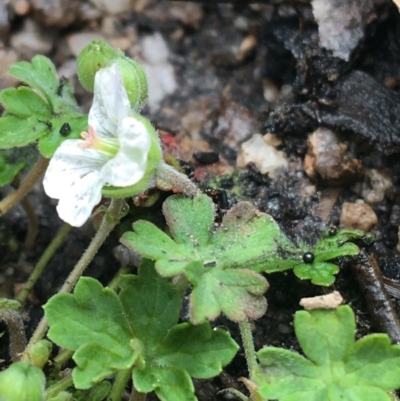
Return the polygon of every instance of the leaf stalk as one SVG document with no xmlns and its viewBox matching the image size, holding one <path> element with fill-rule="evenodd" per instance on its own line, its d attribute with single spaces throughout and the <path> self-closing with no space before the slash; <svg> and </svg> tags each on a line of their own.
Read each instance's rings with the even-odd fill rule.
<svg viewBox="0 0 400 401">
<path fill-rule="evenodd" d="M 239 323 L 239 327 L 243 345 L 247 365 L 249 373 L 250 380 L 252 380 L 254 376 L 255 371 L 257 364 L 257 359 L 255 350 L 254 345 L 250 321 Z"/>
<path fill-rule="evenodd" d="M 124 369 L 126 370 L 122 370 L 118 371 L 116 375 L 110 392 L 107 398 L 107 401 L 119 401 L 121 400 L 127 383 L 131 377 L 132 370 L 130 369 Z"/>
<path fill-rule="evenodd" d="M 66 237 L 72 228 L 69 224 L 64 224 L 59 230 L 54 238 L 48 246 L 32 271 L 29 278 L 15 299 L 23 305 L 32 289 L 41 275 L 44 269 L 59 247 L 64 241 Z"/>
<path fill-rule="evenodd" d="M 40 156 L 38 160 L 32 169 L 28 174 L 19 187 L 4 198 L 0 203 L 0 216 L 6 213 L 21 200 L 22 200 L 35 184 L 42 176 L 46 170 L 50 160 Z"/>
<path fill-rule="evenodd" d="M 156 171 L 156 178 L 162 182 L 166 183 L 170 185 L 174 188 L 178 190 L 185 195 L 189 197 L 193 197 L 201 194 L 201 192 L 197 185 L 192 182 L 187 176 L 181 173 L 173 167 L 164 162 L 161 162 Z"/>
</svg>

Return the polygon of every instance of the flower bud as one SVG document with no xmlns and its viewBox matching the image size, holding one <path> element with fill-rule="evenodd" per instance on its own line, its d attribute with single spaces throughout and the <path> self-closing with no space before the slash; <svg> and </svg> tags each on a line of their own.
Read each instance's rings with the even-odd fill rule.
<svg viewBox="0 0 400 401">
<path fill-rule="evenodd" d="M 47 363 L 52 349 L 52 345 L 50 341 L 45 340 L 41 340 L 35 344 L 30 348 L 29 353 L 29 357 L 34 366 L 41 368 Z"/>
<path fill-rule="evenodd" d="M 148 95 L 148 87 L 146 75 L 142 67 L 136 62 L 130 58 L 125 56 L 122 52 L 118 51 L 116 58 L 108 64 L 116 63 L 120 74 L 123 80 L 124 87 L 127 92 L 132 108 L 135 112 L 139 112 L 145 103 Z"/>
<path fill-rule="evenodd" d="M 12 364 L 9 368 L 1 372 L 0 373 L 0 401 L 44 401 L 45 377 L 41 369 L 32 365 L 28 362 L 18 362 Z"/>
<path fill-rule="evenodd" d="M 96 72 L 116 57 L 117 51 L 103 41 L 99 40 L 93 40 L 90 44 L 84 47 L 77 58 L 77 73 L 80 81 L 84 88 L 90 91 L 94 91 L 94 80 Z"/>
</svg>

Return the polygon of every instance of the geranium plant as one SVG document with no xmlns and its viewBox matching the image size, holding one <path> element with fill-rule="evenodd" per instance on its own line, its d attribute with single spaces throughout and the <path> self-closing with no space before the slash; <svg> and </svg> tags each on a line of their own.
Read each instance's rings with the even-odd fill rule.
<svg viewBox="0 0 400 401">
<path fill-rule="evenodd" d="M 379 366 L 392 369 L 397 376 L 388 373 L 380 384 L 375 380 L 370 387 L 377 400 L 387 401 L 386 392 L 400 385 L 397 377 L 400 363 L 398 347 L 389 344 L 387 337 L 376 335 L 354 343 L 354 320 L 349 307 L 340 308 L 335 312 L 306 312 L 296 315 L 295 327 L 300 343 L 310 360 L 288 351 L 269 348 L 255 352 L 249 321 L 263 317 L 267 308 L 265 293 L 269 286 L 264 274 L 292 269 L 297 277 L 325 286 L 332 284 L 338 268 L 334 258 L 358 254 L 358 247 L 350 241 L 361 236 L 361 232 L 345 231 L 325 234 L 311 250 L 299 240 L 296 244 L 285 236 L 272 217 L 256 210 L 250 203 L 240 202 L 227 212 L 220 224 L 216 224 L 213 202 L 187 177 L 164 161 L 157 132 L 152 125 L 140 112 L 147 96 L 147 83 L 143 69 L 134 61 L 100 41 L 94 41 L 78 56 L 78 75 L 85 88 L 93 92 L 93 103 L 88 116 L 81 112 L 69 81 L 58 79 L 53 63 L 45 57 L 37 56 L 30 62 L 20 62 L 11 67 L 10 73 L 21 81 L 23 85 L 0 92 L 0 100 L 5 110 L 0 120 L 0 149 L 9 149 L 37 145 L 37 162 L 17 189 L 0 202 L 0 214 L 4 214 L 22 199 L 44 174 L 44 190 L 48 196 L 58 200 L 57 213 L 65 222 L 38 262 L 16 300 L 0 301 L 0 317 L 7 325 L 11 339 L 10 352 L 13 363 L 0 374 L 0 401 L 121 401 L 128 389 L 130 401 L 142 401 L 153 391 L 161 401 L 197 401 L 192 379 L 214 378 L 233 359 L 239 347 L 227 330 L 215 327 L 214 321 L 223 313 L 231 322 L 238 322 L 248 367 L 253 401 L 271 398 L 285 401 L 305 399 L 339 400 L 348 389 L 354 397 L 367 394 L 368 378 L 377 373 Z M 142 259 L 137 274 L 125 271 L 106 286 L 93 278 L 81 276 L 106 238 L 127 212 L 130 199 L 153 187 L 181 192 L 167 198 L 162 208 L 169 228 L 166 233 L 149 221 L 139 220 L 121 238 L 122 243 Z M 101 222 L 92 241 L 57 294 L 44 305 L 45 315 L 26 345 L 21 308 L 46 264 L 73 226 L 79 227 L 89 220 L 101 198 L 111 198 L 108 208 L 100 206 Z M 0 160 L 0 183 L 18 182 L 19 171 L 31 163 L 25 158 L 16 161 L 6 153 Z M 317 348 L 313 349 L 309 331 L 315 331 Z M 187 294 L 189 298 L 188 314 L 182 313 Z M 322 333 L 333 329 L 336 340 Z M 368 357 L 368 350 L 376 351 L 376 357 Z M 292 380 L 299 384 L 298 388 L 287 384 Z M 62 347 L 55 355 L 53 345 Z"/>
</svg>

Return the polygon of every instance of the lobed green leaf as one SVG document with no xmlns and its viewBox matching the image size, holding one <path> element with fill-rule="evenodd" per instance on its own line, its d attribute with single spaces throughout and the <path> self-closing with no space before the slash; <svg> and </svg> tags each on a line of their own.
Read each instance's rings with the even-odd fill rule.
<svg viewBox="0 0 400 401">
<path fill-rule="evenodd" d="M 49 132 L 48 128 L 44 122 L 40 122 L 37 118 L 33 116 L 23 119 L 13 115 L 8 115 L 5 117 L 0 118 L 0 149 L 9 149 L 9 148 L 25 146 Z"/>
<path fill-rule="evenodd" d="M 139 350 L 131 349 L 131 341 L 134 337 L 132 329 L 125 317 L 121 302 L 115 292 L 102 286 L 97 280 L 83 276 L 79 281 L 73 294 L 58 294 L 51 298 L 44 307 L 46 316 L 50 327 L 48 337 L 57 344 L 67 349 L 76 351 L 74 357 L 77 367 L 74 371 L 74 381 L 77 388 L 87 388 L 119 369 L 126 369 L 133 365 L 139 354 Z"/>
<path fill-rule="evenodd" d="M 388 336 L 383 334 L 372 334 L 354 342 L 355 330 L 354 312 L 347 306 L 342 306 L 334 310 L 327 310 L 302 311 L 296 312 L 295 321 L 295 331 L 302 349 L 309 360 L 292 351 L 271 347 L 266 347 L 258 352 L 259 365 L 255 377 L 259 395 L 266 399 L 275 399 L 281 401 L 313 400 L 318 401 L 361 401 L 368 400 L 387 401 L 391 399 L 388 393 L 400 387 L 400 346 L 391 344 Z"/>
<path fill-rule="evenodd" d="M 51 97 L 58 92 L 59 82 L 54 64 L 48 58 L 41 55 L 36 55 L 31 62 L 21 61 L 14 64 L 9 68 L 8 73 L 22 82 L 35 89 L 51 104 Z"/>
<path fill-rule="evenodd" d="M 30 88 L 22 86 L 18 88 L 9 88 L 0 92 L 0 102 L 7 111 L 19 117 L 26 118 L 32 116 L 36 116 L 38 119 L 47 120 L 51 117 L 51 109 L 48 103 L 40 96 Z"/>
<path fill-rule="evenodd" d="M 198 196 L 190 200 L 181 195 L 173 195 L 166 199 L 163 205 L 163 211 L 172 236 L 177 243 L 185 245 L 189 247 L 201 247 L 207 244 L 211 237 L 211 230 L 214 220 L 214 208 L 211 199 L 206 196 Z"/>
<path fill-rule="evenodd" d="M 186 271 L 187 278 L 193 283 L 194 288 L 190 297 L 190 318 L 193 323 L 198 324 L 202 323 L 207 320 L 214 320 L 218 317 L 220 313 L 224 313 L 231 320 L 237 322 L 241 322 L 245 321 L 249 318 L 256 319 L 260 317 L 265 313 L 267 306 L 266 298 L 262 296 L 269 286 L 265 278 L 257 273 L 246 269 L 220 269 L 212 268 L 201 271 L 202 267 L 193 263 Z"/>
</svg>

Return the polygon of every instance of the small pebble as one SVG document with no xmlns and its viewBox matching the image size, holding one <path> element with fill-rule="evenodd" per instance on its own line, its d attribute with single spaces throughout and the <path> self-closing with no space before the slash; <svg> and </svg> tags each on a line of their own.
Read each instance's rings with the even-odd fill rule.
<svg viewBox="0 0 400 401">
<path fill-rule="evenodd" d="M 11 6 L 13 9 L 16 15 L 21 16 L 27 15 L 30 12 L 31 8 L 29 1 L 25 0 L 19 0 L 11 2 Z"/>
<path fill-rule="evenodd" d="M 324 295 L 306 298 L 302 298 L 300 301 L 300 305 L 307 310 L 322 309 L 334 309 L 343 303 L 343 298 L 338 291 L 333 291 L 332 293 Z"/>
<path fill-rule="evenodd" d="M 30 0 L 35 19 L 42 25 L 60 28 L 64 28 L 76 21 L 80 13 L 79 4 L 80 6 L 80 0 Z"/>
<path fill-rule="evenodd" d="M 265 100 L 272 103 L 277 101 L 279 94 L 279 89 L 271 79 L 264 79 L 263 82 L 263 95 Z"/>
<path fill-rule="evenodd" d="M 51 50 L 53 46 L 53 40 L 55 39 L 51 32 L 46 32 L 42 31 L 37 23 L 31 19 L 26 19 L 21 30 L 17 33 L 11 36 L 10 42 L 12 46 L 24 60 L 30 60 L 37 54 L 47 55 Z"/>
<path fill-rule="evenodd" d="M 253 162 L 258 169 L 263 174 L 268 174 L 269 178 L 274 178 L 287 168 L 288 164 L 286 156 L 283 152 L 277 150 L 266 142 L 260 134 L 254 134 L 251 139 L 242 144 L 240 153 L 237 160 L 237 168 L 245 168 L 249 163 Z"/>
<path fill-rule="evenodd" d="M 142 55 L 145 60 L 141 64 L 145 71 L 148 82 L 148 99 L 147 103 L 151 112 L 157 111 L 160 107 L 161 101 L 167 96 L 172 94 L 177 88 L 177 83 L 173 66 L 168 62 L 169 54 L 169 49 L 164 39 L 161 34 L 156 33 L 153 35 L 144 37 L 141 42 L 142 48 Z"/>
<path fill-rule="evenodd" d="M 345 228 L 359 229 L 368 232 L 375 226 L 378 224 L 378 220 L 377 216 L 371 207 L 367 204 L 362 201 L 356 203 L 348 202 L 344 202 L 342 206 L 342 210 L 340 218 L 340 227 Z"/>
<path fill-rule="evenodd" d="M 304 169 L 309 177 L 314 179 L 319 178 L 326 180 L 334 180 L 353 179 L 363 174 L 363 167 L 361 161 L 351 157 L 347 151 L 347 146 L 339 141 L 339 139 L 333 131 L 327 128 L 319 128 L 309 136 L 307 141 L 308 149 L 304 161 Z"/>
<path fill-rule="evenodd" d="M 241 43 L 237 54 L 237 58 L 239 61 L 243 61 L 247 59 L 253 52 L 257 44 L 257 39 L 256 35 L 248 35 Z"/>
<path fill-rule="evenodd" d="M 128 11 L 132 8 L 132 0 L 91 0 L 91 2 L 97 6 L 101 11 L 112 14 L 117 14 Z"/>
<path fill-rule="evenodd" d="M 18 61 L 18 56 L 14 50 L 6 50 L 0 49 L 0 90 L 3 89 L 14 86 L 16 86 L 18 81 L 7 73 L 8 70 L 11 65 Z"/>
<path fill-rule="evenodd" d="M 366 202 L 371 203 L 376 203 L 380 202 L 384 199 L 386 191 L 393 186 L 391 175 L 389 171 L 382 171 L 374 169 L 366 170 L 365 175 L 364 189 L 362 191 L 362 196 Z"/>
<path fill-rule="evenodd" d="M 77 57 L 82 49 L 86 46 L 91 43 L 92 40 L 105 40 L 101 34 L 94 32 L 77 32 L 79 33 L 74 33 L 68 36 L 66 40 L 69 48 L 74 56 Z"/>
</svg>

